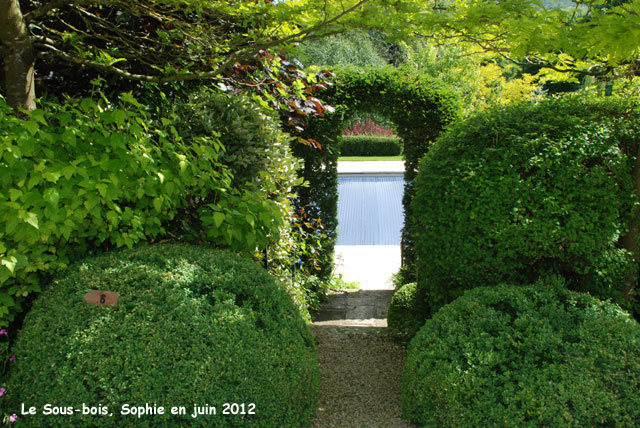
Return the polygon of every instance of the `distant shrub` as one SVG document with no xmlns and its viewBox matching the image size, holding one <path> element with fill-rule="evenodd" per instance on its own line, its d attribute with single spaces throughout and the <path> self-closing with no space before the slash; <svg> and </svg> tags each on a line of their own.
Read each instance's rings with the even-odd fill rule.
<svg viewBox="0 0 640 428">
<path fill-rule="evenodd" d="M 475 288 L 444 307 L 422 327 L 410 345 L 403 375 L 403 412 L 409 420 L 427 428 L 477 428 L 494 427 L 517 428 L 560 427 L 574 428 L 591 427 L 633 428 L 640 426 L 640 325 L 617 306 L 565 289 L 561 280 L 554 278 L 532 286 L 516 286 L 504 285 Z"/>
<path fill-rule="evenodd" d="M 621 302 L 621 285 L 634 268 L 629 253 L 618 246 L 619 239 L 625 232 L 636 199 L 632 185 L 630 160 L 624 151 L 636 144 L 640 135 L 640 121 L 633 120 L 633 107 L 619 101 L 600 101 L 574 97 L 491 110 L 472 117 L 451 127 L 421 161 L 415 185 L 416 195 L 411 206 L 415 244 L 419 292 L 432 313 L 473 287 L 501 283 L 531 283 L 544 273 L 559 273 L 569 280 L 569 287 Z"/>
<path fill-rule="evenodd" d="M 394 292 L 389 308 L 387 319 L 389 328 L 397 338 L 404 342 L 410 341 L 424 323 L 424 312 L 416 295 L 417 287 L 416 283 L 409 283 L 401 287 Z"/>
<path fill-rule="evenodd" d="M 357 135 L 352 136 L 342 136 L 339 143 L 341 156 L 396 156 L 402 154 L 402 143 L 400 139 L 396 137 Z"/>
<path fill-rule="evenodd" d="M 35 301 L 14 346 L 15 354 L 21 356 L 12 364 L 5 395 L 9 409 L 19 409 L 22 402 L 38 408 L 38 415 L 21 417 L 29 427 L 71 426 L 78 427 L 266 427 L 270 428 L 306 426 L 315 411 L 318 383 L 318 369 L 313 338 L 310 330 L 293 304 L 290 296 L 259 266 L 232 253 L 186 245 L 163 244 L 113 252 L 78 262 L 67 269 Z M 189 416 L 149 415 L 141 417 L 120 415 L 122 405 L 142 406 L 146 403 L 166 407 L 185 405 L 190 413 L 194 404 L 217 406 L 218 414 L 194 419 Z M 45 403 L 82 409 L 82 404 L 107 406 L 114 416 L 44 416 L 42 410 Z M 114 306 L 93 306 L 83 302 L 83 295 L 91 289 L 119 292 L 119 302 Z M 245 403 L 245 411 L 249 410 L 249 403 L 255 403 L 255 415 L 222 415 L 223 403 Z"/>
</svg>

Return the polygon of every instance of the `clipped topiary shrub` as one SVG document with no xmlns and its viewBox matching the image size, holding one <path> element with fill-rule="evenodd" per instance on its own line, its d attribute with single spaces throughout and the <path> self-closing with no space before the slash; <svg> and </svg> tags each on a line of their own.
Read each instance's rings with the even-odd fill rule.
<svg viewBox="0 0 640 428">
<path fill-rule="evenodd" d="M 77 427 L 298 427 L 306 425 L 315 411 L 319 375 L 314 342 L 310 330 L 294 306 L 289 295 L 259 266 L 232 253 L 186 245 L 164 244 L 108 253 L 73 265 L 36 299 L 13 348 L 20 357 L 12 365 L 4 399 L 9 400 L 8 409 L 20 410 L 20 404 L 37 407 L 36 415 L 20 417 L 28 427 L 72 426 Z M 114 306 L 94 306 L 83 302 L 83 295 L 90 289 L 119 292 L 119 302 Z M 165 414 L 122 414 L 123 406 L 164 407 Z M 46 405 L 81 409 L 71 416 L 47 416 L 42 414 Z M 82 416 L 83 405 L 108 407 L 108 415 Z M 194 406 L 216 406 L 217 414 L 191 417 Z M 171 406 L 186 406 L 186 416 L 172 416 Z M 237 414 L 224 415 L 225 403 L 239 404 L 226 409 Z"/>
<path fill-rule="evenodd" d="M 567 98 L 491 110 L 453 126 L 437 142 L 421 162 L 415 185 L 416 193 L 411 209 L 416 240 L 418 287 L 432 314 L 472 287 L 502 283 L 533 283 L 543 272 L 559 273 L 569 280 L 569 287 L 604 298 L 612 297 L 618 302 L 622 301 L 621 286 L 633 267 L 629 253 L 618 245 L 625 231 L 636 199 L 631 179 L 631 164 L 625 151 L 640 139 L 640 122 L 633 120 L 634 109 L 617 101 L 601 101 L 582 98 Z"/>
<path fill-rule="evenodd" d="M 544 280 L 533 286 L 516 286 L 506 285 L 476 288 L 443 308 L 423 326 L 410 345 L 403 375 L 403 409 L 405 417 L 423 427 L 474 428 L 497 427 L 512 428 L 565 427 L 569 428 L 598 427 L 632 428 L 640 426 L 640 325 L 617 306 L 565 289 L 561 280 L 556 277 Z"/>
<path fill-rule="evenodd" d="M 352 136 L 342 136 L 340 139 L 340 156 L 396 156 L 402 154 L 402 143 L 400 139 L 396 137 L 365 135 L 356 135 Z"/>
<path fill-rule="evenodd" d="M 416 293 L 417 287 L 417 283 L 408 283 L 397 289 L 394 293 L 389 306 L 387 318 L 388 325 L 395 336 L 400 340 L 404 342 L 410 341 L 424 323 L 424 310 L 422 309 Z"/>
</svg>

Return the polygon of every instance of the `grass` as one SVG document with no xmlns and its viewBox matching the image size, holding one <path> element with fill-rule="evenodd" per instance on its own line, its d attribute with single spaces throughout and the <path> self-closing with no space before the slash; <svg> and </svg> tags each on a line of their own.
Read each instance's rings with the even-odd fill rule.
<svg viewBox="0 0 640 428">
<path fill-rule="evenodd" d="M 399 155 L 397 156 L 351 156 L 339 157 L 338 161 L 400 161 L 404 160 L 403 155 Z"/>
</svg>

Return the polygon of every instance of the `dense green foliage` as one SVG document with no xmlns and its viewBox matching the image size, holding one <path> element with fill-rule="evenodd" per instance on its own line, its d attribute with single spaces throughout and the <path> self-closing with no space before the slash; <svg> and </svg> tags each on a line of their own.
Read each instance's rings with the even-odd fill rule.
<svg viewBox="0 0 640 428">
<path fill-rule="evenodd" d="M 402 142 L 396 137 L 361 135 L 355 135 L 353 136 L 341 136 L 339 144 L 340 152 L 340 156 L 396 156 L 402 154 Z"/>
<path fill-rule="evenodd" d="M 405 417 L 425 428 L 483 428 L 491 426 L 511 428 L 566 427 L 605 427 L 632 428 L 640 425 L 640 325 L 617 306 L 566 289 L 557 277 L 532 286 L 517 286 L 505 285 L 476 288 L 443 308 L 420 330 L 410 345 L 403 375 L 403 408 Z"/>
<path fill-rule="evenodd" d="M 389 328 L 398 339 L 404 342 L 408 342 L 413 338 L 424 322 L 424 311 L 421 307 L 421 302 L 417 298 L 417 285 L 415 282 L 403 285 L 395 291 L 392 298 L 389 306 L 387 319 Z"/>
<path fill-rule="evenodd" d="M 315 410 L 319 378 L 313 336 L 288 294 L 259 266 L 232 253 L 186 245 L 158 244 L 111 252 L 78 262 L 67 269 L 36 299 L 13 348 L 19 359 L 12 364 L 3 404 L 17 412 L 22 402 L 39 408 L 37 416 L 22 416 L 29 427 L 69 426 L 80 427 L 192 427 L 305 427 Z M 190 413 L 194 404 L 217 406 L 218 414 L 194 419 L 189 416 L 149 415 L 140 418 L 119 414 L 123 403 L 142 407 L 146 403 L 164 406 L 168 414 L 171 406 L 185 405 Z M 45 403 L 81 408 L 82 404 L 107 406 L 114 416 L 42 416 L 41 411 Z M 114 306 L 92 306 L 83 301 L 84 294 L 91 289 L 119 292 L 119 302 Z M 222 415 L 222 403 L 255 403 L 255 415 Z"/>
<path fill-rule="evenodd" d="M 216 135 L 225 150 L 219 154 L 219 160 L 229 169 L 233 176 L 232 185 L 233 189 L 250 189 L 264 196 L 277 205 L 284 220 L 280 225 L 277 234 L 272 234 L 268 243 L 266 256 L 269 272 L 277 278 L 287 289 L 304 315 L 308 317 L 307 308 L 315 302 L 317 288 L 315 267 L 321 263 L 311 263 L 301 273 L 295 272 L 298 259 L 313 259 L 317 257 L 316 250 L 325 241 L 315 230 L 324 231 L 316 223 L 316 229 L 308 231 L 301 226 L 300 216 L 295 210 L 294 199 L 298 196 L 293 192 L 294 187 L 307 188 L 302 186 L 304 177 L 298 177 L 301 162 L 293 156 L 289 135 L 279 131 L 279 122 L 266 113 L 274 113 L 257 106 L 246 96 L 229 94 L 204 88 L 191 94 L 189 98 L 176 104 L 173 108 L 177 117 L 176 127 L 183 139 L 188 140 Z M 294 142 L 294 146 L 308 147 Z"/>
<path fill-rule="evenodd" d="M 533 104 L 522 104 L 477 115 L 453 126 L 440 138 L 421 163 L 416 183 L 416 197 L 411 207 L 416 236 L 417 270 L 419 292 L 432 313 L 473 287 L 501 283 L 530 283 L 544 273 L 553 272 L 563 275 L 572 289 L 591 292 L 595 296 L 621 301 L 621 285 L 634 268 L 629 253 L 617 245 L 625 231 L 636 200 L 631 180 L 631 160 L 624 152 L 635 152 L 640 134 L 637 112 L 632 102 L 591 100 L 583 97 L 572 97 Z"/>
<path fill-rule="evenodd" d="M 373 69 L 345 68 L 337 71 L 336 84 L 327 90 L 323 97 L 338 110 L 328 119 L 316 118 L 310 123 L 321 122 L 326 124 L 310 130 L 310 134 L 321 143 L 329 142 L 332 146 L 340 136 L 344 124 L 349 122 L 349 116 L 358 111 L 375 113 L 388 118 L 393 124 L 397 135 L 402 140 L 405 159 L 405 179 L 407 183 L 403 200 L 406 213 L 413 194 L 412 186 L 416 174 L 418 161 L 424 154 L 446 124 L 459 117 L 460 113 L 459 99 L 454 92 L 424 76 L 406 70 L 389 68 Z M 405 226 L 402 239 L 403 253 L 403 263 L 413 264 L 412 245 L 413 238 L 409 233 L 409 229 Z M 331 173 L 326 169 L 317 168 L 319 176 Z M 411 221 L 411 217 L 406 217 L 406 225 Z M 324 196 L 315 200 L 320 201 Z"/>
<path fill-rule="evenodd" d="M 270 242 L 278 241 L 288 203 L 288 190 L 272 200 L 270 196 L 282 182 L 280 174 L 262 182 L 263 186 L 232 188 L 233 177 L 220 158 L 225 149 L 218 133 L 191 135 L 187 141 L 177 133 L 172 119 L 152 119 L 135 99 L 125 93 L 121 106 L 87 99 L 61 105 L 50 103 L 31 113 L 27 122 L 13 115 L 0 98 L 0 222 L 3 226 L 0 235 L 0 318 L 6 323 L 20 307 L 22 301 L 30 292 L 39 290 L 39 275 L 63 267 L 76 255 L 96 246 L 131 246 L 140 241 L 176 234 L 194 240 L 208 240 L 247 252 L 266 247 Z M 271 131 L 269 143 L 277 143 L 284 138 Z M 288 141 L 282 140 L 279 145 L 286 147 Z"/>
<path fill-rule="evenodd" d="M 300 260 L 304 272 L 311 273 L 315 272 L 320 279 L 326 280 L 331 276 L 333 269 L 334 248 L 337 237 L 337 216 L 338 182 L 337 165 L 339 154 L 338 142 L 340 125 L 341 115 L 338 111 L 334 114 L 314 117 L 303 132 L 303 137 L 316 142 L 316 146 L 311 146 L 298 144 L 293 147 L 293 153 L 304 162 L 299 173 L 304 178 L 306 186 L 297 188 L 296 211 L 298 218 L 298 230 L 306 236 L 306 254 L 301 254 Z"/>
<path fill-rule="evenodd" d="M 219 155 L 219 160 L 231 169 L 234 187 L 241 187 L 261 180 L 260 173 L 269 170 L 270 157 L 274 154 L 273 146 L 288 145 L 288 141 L 282 139 L 278 127 L 278 122 L 268 117 L 263 109 L 246 97 L 224 93 L 206 88 L 193 92 L 187 101 L 177 103 L 174 108 L 177 117 L 176 128 L 183 139 L 189 140 L 217 135 L 224 149 Z M 292 163 L 287 159 L 279 161 Z"/>
</svg>

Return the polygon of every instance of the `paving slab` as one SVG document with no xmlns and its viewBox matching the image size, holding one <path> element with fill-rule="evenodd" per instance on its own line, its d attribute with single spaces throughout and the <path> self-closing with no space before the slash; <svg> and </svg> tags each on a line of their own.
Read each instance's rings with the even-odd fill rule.
<svg viewBox="0 0 640 428">
<path fill-rule="evenodd" d="M 359 290 L 345 290 L 328 294 L 328 300 L 322 306 L 320 310 L 312 314 L 314 325 L 351 326 L 364 326 L 387 327 L 387 313 L 389 304 L 394 290 L 371 290 L 361 289 Z"/>
</svg>

